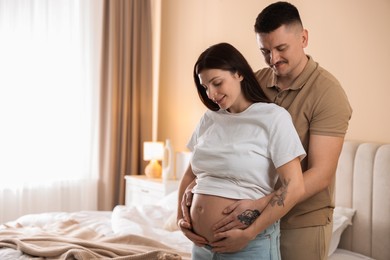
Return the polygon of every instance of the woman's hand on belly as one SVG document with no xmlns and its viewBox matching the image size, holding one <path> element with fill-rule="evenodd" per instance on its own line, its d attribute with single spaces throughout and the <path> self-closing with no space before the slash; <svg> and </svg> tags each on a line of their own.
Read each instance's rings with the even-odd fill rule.
<svg viewBox="0 0 390 260">
<path fill-rule="evenodd" d="M 190 211 L 192 228 L 195 233 L 203 237 L 211 243 L 216 241 L 214 235 L 215 233 L 213 229 L 213 225 L 225 217 L 223 210 L 228 206 L 237 201 L 237 200 L 225 198 L 217 196 L 208 195 L 200 194 L 194 194 L 192 203 Z"/>
<path fill-rule="evenodd" d="M 178 226 L 186 237 L 199 247 L 203 247 L 208 244 L 208 242 L 205 238 L 194 233 L 191 228 L 191 224 L 186 221 L 186 220 L 182 218 L 178 222 Z"/>
</svg>

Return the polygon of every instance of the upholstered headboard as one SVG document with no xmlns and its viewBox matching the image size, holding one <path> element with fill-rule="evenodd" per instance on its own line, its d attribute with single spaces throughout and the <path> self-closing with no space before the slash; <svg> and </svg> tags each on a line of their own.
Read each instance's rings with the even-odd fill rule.
<svg viewBox="0 0 390 260">
<path fill-rule="evenodd" d="M 336 206 L 346 207 L 356 209 L 355 215 L 353 219 L 353 225 L 348 227 L 342 235 L 339 247 L 345 249 L 366 255 L 378 260 L 390 260 L 390 144 L 366 143 L 354 141 L 345 141 L 338 165 L 336 176 L 335 199 Z"/>
</svg>

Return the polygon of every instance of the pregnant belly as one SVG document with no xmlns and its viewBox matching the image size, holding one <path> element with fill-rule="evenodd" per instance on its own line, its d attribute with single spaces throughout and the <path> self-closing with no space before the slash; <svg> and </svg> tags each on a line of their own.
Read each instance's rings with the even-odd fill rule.
<svg viewBox="0 0 390 260">
<path fill-rule="evenodd" d="M 225 208 L 233 203 L 237 200 L 220 197 L 216 196 L 199 194 L 194 194 L 193 200 L 190 212 L 191 212 L 191 219 L 194 232 L 203 237 L 207 239 L 210 243 L 215 241 L 213 234 L 212 227 L 215 223 L 222 219 L 225 215 L 222 213 Z"/>
</svg>

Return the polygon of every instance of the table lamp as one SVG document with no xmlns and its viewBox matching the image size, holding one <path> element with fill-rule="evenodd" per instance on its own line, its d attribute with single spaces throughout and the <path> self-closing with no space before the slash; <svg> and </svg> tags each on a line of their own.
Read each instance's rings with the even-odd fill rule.
<svg viewBox="0 0 390 260">
<path fill-rule="evenodd" d="M 163 159 L 164 146 L 163 142 L 144 142 L 143 159 L 146 161 L 150 161 L 148 165 L 145 168 L 145 175 L 149 178 L 161 178 L 162 168 L 158 161 Z"/>
</svg>

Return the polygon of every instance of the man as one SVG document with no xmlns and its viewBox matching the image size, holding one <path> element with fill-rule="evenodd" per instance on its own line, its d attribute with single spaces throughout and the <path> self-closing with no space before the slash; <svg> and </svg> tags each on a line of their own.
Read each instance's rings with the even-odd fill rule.
<svg viewBox="0 0 390 260">
<path fill-rule="evenodd" d="M 302 169 L 304 173 L 305 193 L 298 204 L 281 219 L 281 252 L 283 260 L 322 260 L 327 258 L 332 230 L 334 183 L 335 172 L 352 111 L 344 91 L 335 77 L 321 67 L 309 56 L 305 54 L 304 49 L 308 44 L 308 32 L 303 27 L 298 10 L 292 5 L 286 2 L 277 2 L 268 6 L 258 15 L 255 25 L 255 29 L 258 46 L 269 66 L 256 72 L 257 77 L 263 90 L 271 100 L 289 111 L 306 152 L 307 156 L 302 162 Z M 235 228 L 245 228 L 245 224 L 239 221 L 241 213 L 248 209 L 261 211 L 270 200 L 270 196 L 256 201 L 243 200 L 233 204 L 224 211 L 228 215 L 216 225 L 216 233 L 227 232 Z M 223 240 L 216 245 L 216 250 L 228 252 L 237 250 L 234 244 Z"/>
<path fill-rule="evenodd" d="M 332 231 L 332 219 L 334 204 L 333 200 L 335 171 L 352 111 L 344 91 L 336 79 L 304 53 L 304 49 L 308 44 L 308 32 L 303 27 L 298 10 L 291 4 L 284 2 L 278 2 L 266 7 L 257 17 L 255 27 L 257 42 L 266 62 L 270 67 L 257 72 L 258 79 L 267 96 L 277 104 L 287 109 L 290 113 L 303 145 L 308 155 L 302 163 L 306 191 L 301 203 L 295 206 L 281 221 L 281 251 L 283 260 L 296 259 L 327 259 L 328 250 Z"/>
</svg>

